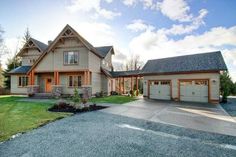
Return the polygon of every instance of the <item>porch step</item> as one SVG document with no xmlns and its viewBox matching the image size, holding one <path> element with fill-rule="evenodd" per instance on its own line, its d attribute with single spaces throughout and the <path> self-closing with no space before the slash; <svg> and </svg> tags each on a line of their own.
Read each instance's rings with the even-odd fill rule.
<svg viewBox="0 0 236 157">
<path fill-rule="evenodd" d="M 52 98 L 52 93 L 35 93 L 33 97 L 31 98 L 36 98 L 39 99 L 37 98 L 44 99 Z"/>
</svg>

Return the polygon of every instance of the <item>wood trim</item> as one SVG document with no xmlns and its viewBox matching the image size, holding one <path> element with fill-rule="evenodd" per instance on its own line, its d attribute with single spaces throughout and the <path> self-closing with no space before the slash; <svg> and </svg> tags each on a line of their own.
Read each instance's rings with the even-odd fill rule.
<svg viewBox="0 0 236 157">
<path fill-rule="evenodd" d="M 193 81 L 198 80 L 199 81 L 200 80 L 209 82 L 208 83 L 208 103 L 210 103 L 211 97 L 211 92 L 210 87 L 211 87 L 210 83 L 210 79 L 208 78 L 199 78 L 195 79 L 178 79 L 178 100 L 181 101 L 180 98 L 180 82 L 187 81 Z"/>
<path fill-rule="evenodd" d="M 140 74 L 139 75 L 143 76 L 147 76 L 158 75 L 156 76 L 163 75 L 172 75 L 187 74 L 191 74 L 206 73 L 217 73 L 221 70 L 209 70 L 207 71 L 194 71 L 180 72 L 168 72 L 158 73 L 154 73 Z"/>
<path fill-rule="evenodd" d="M 88 71 L 88 69 L 81 69 L 79 70 L 59 70 L 49 71 L 45 70 L 39 71 L 35 71 L 35 73 L 54 73 L 56 71 L 62 73 L 73 72 L 74 73 L 81 72 Z"/>
<path fill-rule="evenodd" d="M 150 98 L 150 83 L 154 81 L 166 81 L 170 82 L 170 99 L 172 99 L 172 80 L 162 79 L 154 80 L 156 79 L 152 80 L 148 80 L 148 98 Z"/>
</svg>

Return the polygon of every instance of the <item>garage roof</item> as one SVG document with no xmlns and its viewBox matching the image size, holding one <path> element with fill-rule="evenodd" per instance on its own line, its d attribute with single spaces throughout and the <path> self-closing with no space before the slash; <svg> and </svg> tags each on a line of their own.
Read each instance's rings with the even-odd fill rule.
<svg viewBox="0 0 236 157">
<path fill-rule="evenodd" d="M 153 74 L 170 73 L 187 72 L 208 71 L 214 71 L 227 70 L 227 68 L 222 55 L 220 51 L 216 51 L 216 52 L 203 53 L 190 55 L 180 56 L 167 58 L 151 60 L 148 61 L 143 68 L 141 74 Z"/>
</svg>

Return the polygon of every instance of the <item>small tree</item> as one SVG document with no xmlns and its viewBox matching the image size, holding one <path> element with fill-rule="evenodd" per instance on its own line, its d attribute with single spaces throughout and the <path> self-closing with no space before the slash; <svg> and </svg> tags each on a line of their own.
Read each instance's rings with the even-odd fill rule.
<svg viewBox="0 0 236 157">
<path fill-rule="evenodd" d="M 74 94 L 72 100 L 73 98 L 73 102 L 76 104 L 79 104 L 80 102 L 80 97 L 77 89 L 75 87 L 74 92 Z"/>
<path fill-rule="evenodd" d="M 227 102 L 227 96 L 231 95 L 230 94 L 231 87 L 232 83 L 231 79 L 228 73 L 229 72 L 223 72 L 220 76 L 220 91 L 222 95 L 222 102 Z"/>
</svg>

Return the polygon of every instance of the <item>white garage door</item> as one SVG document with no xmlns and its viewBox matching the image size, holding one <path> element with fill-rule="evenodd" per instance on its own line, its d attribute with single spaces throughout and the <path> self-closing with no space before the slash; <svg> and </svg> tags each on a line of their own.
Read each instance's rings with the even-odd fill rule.
<svg viewBox="0 0 236 157">
<path fill-rule="evenodd" d="M 200 102 L 208 102 L 208 80 L 192 80 L 188 81 L 181 81 L 180 84 L 180 100 L 183 101 Z"/>
<path fill-rule="evenodd" d="M 149 97 L 152 99 L 170 100 L 170 81 L 151 81 L 150 84 L 150 93 Z"/>
</svg>

